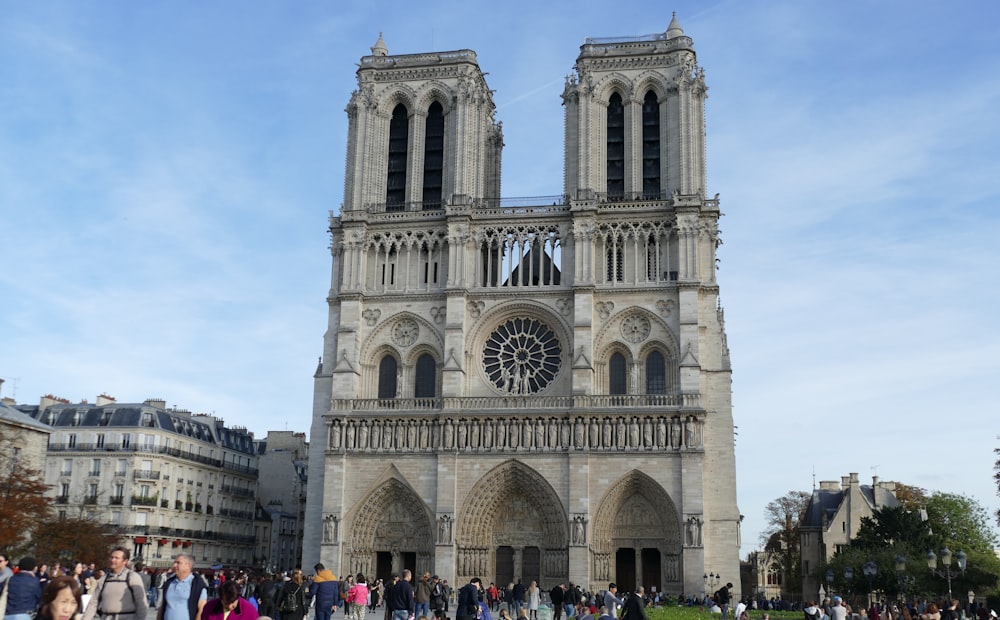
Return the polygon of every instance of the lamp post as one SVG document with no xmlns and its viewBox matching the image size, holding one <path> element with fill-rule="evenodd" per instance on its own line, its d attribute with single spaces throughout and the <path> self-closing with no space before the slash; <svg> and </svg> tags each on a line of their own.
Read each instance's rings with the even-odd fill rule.
<svg viewBox="0 0 1000 620">
<path fill-rule="evenodd" d="M 854 575 L 854 570 L 852 566 L 844 566 L 843 573 L 846 585 L 847 585 L 848 599 L 851 599 L 853 591 L 852 584 L 853 579 Z"/>
<path fill-rule="evenodd" d="M 942 570 L 937 570 L 937 557 L 932 550 L 928 552 L 927 557 L 928 568 L 932 574 L 946 579 L 948 587 L 948 601 L 952 600 L 952 578 L 959 576 L 965 573 L 967 564 L 967 556 L 961 549 L 954 555 L 957 565 L 957 571 L 952 571 L 952 552 L 946 547 L 941 550 L 941 558 Z"/>
<path fill-rule="evenodd" d="M 897 590 L 897 600 L 905 600 L 905 588 L 906 576 L 905 571 L 906 565 L 904 556 L 900 554 L 895 557 L 895 567 L 898 587 Z"/>
<path fill-rule="evenodd" d="M 825 574 L 825 578 L 827 585 L 827 592 L 832 598 L 833 592 L 833 586 L 832 588 L 834 578 L 834 574 L 832 569 L 828 569 Z"/>
<path fill-rule="evenodd" d="M 710 596 L 710 593 L 714 593 L 716 588 L 721 580 L 721 574 L 708 573 L 703 575 L 703 579 L 705 586 L 705 592 L 706 596 Z"/>
<path fill-rule="evenodd" d="M 974 591 L 970 590 L 967 593 L 969 605 L 966 615 L 970 617 L 975 615 L 975 611 L 974 607 L 975 603 L 975 595 Z"/>
<path fill-rule="evenodd" d="M 862 568 L 863 573 L 868 583 L 868 605 L 871 605 L 872 599 L 873 581 L 877 573 L 877 566 L 872 560 L 868 560 L 864 564 Z"/>
</svg>

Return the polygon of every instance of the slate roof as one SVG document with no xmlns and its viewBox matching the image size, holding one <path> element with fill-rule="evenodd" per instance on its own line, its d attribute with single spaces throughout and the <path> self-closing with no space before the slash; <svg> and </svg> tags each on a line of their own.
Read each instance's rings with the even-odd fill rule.
<svg viewBox="0 0 1000 620">
<path fill-rule="evenodd" d="M 40 432 L 51 433 L 52 429 L 47 425 L 39 422 L 29 415 L 18 409 L 0 402 L 0 421 L 11 424 L 32 429 Z"/>
</svg>

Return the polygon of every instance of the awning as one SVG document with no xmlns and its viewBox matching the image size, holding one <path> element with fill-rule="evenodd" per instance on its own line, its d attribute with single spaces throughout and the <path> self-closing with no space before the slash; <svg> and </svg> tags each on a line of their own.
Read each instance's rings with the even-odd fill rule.
<svg viewBox="0 0 1000 620">
<path fill-rule="evenodd" d="M 143 536 L 138 536 L 134 538 L 134 542 L 137 544 L 146 544 L 147 542 L 147 537 Z"/>
</svg>

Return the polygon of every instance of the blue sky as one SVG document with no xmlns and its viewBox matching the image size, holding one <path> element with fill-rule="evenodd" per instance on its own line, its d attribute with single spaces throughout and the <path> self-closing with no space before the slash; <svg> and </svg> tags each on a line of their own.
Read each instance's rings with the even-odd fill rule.
<svg viewBox="0 0 1000 620">
<path fill-rule="evenodd" d="M 4 395 L 29 404 L 48 392 L 76 401 L 106 392 L 126 403 L 153 397 L 265 433 L 269 429 L 308 430 L 314 372 L 325 326 L 329 267 L 327 214 L 342 203 L 347 101 L 354 86 L 354 70 L 382 31 L 391 54 L 474 48 L 494 94 L 505 135 L 503 195 L 550 195 L 562 192 L 563 113 L 559 96 L 584 38 L 664 32 L 675 10 L 707 73 L 709 194 L 722 194 L 720 278 L 733 363 L 739 502 L 744 521 L 743 555 L 757 546 L 767 501 L 852 472 L 975 497 L 992 512 L 1000 505 L 991 475 L 999 440 L 994 387 L 1000 377 L 997 268 L 999 264 L 1000 4 L 961 2 L 944 6 L 907 2 L 630 2 L 520 2 L 323 2 L 110 2 L 6 2 L 0 14 L 0 367 Z"/>
</svg>

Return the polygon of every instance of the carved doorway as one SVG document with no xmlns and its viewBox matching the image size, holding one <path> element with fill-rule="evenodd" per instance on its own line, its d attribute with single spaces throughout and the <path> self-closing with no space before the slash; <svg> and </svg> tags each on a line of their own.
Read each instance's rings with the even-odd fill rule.
<svg viewBox="0 0 1000 620">
<path fill-rule="evenodd" d="M 635 562 L 636 557 L 634 548 L 620 548 L 616 550 L 615 559 L 615 576 L 614 580 L 621 590 L 630 592 L 635 590 L 636 583 Z"/>
<path fill-rule="evenodd" d="M 682 569 L 680 565 L 681 539 L 680 520 L 675 505 L 662 486 L 647 474 L 633 470 L 611 486 L 601 500 L 594 520 L 593 537 L 595 554 L 614 554 L 614 580 L 625 589 L 641 585 L 650 593 L 655 586 L 657 592 L 680 593 L 683 585 Z"/>
<path fill-rule="evenodd" d="M 502 546 L 497 548 L 496 553 L 496 578 L 495 583 L 505 585 L 514 582 L 514 549 L 509 546 Z"/>
<path fill-rule="evenodd" d="M 662 566 L 661 555 L 659 549 L 653 548 L 642 548 L 641 553 L 642 578 L 641 585 L 644 587 L 647 594 L 657 591 L 661 591 L 663 586 L 661 566 Z"/>
<path fill-rule="evenodd" d="M 356 507 L 352 514 L 353 519 L 348 560 L 345 572 L 361 572 L 366 575 L 375 574 L 384 579 L 392 573 L 399 573 L 404 569 L 410 569 L 415 575 L 434 570 L 434 554 L 433 546 L 435 530 L 431 525 L 433 518 L 429 509 L 405 482 L 395 477 L 391 477 L 373 490 Z"/>
<path fill-rule="evenodd" d="M 548 481 L 535 470 L 516 460 L 510 460 L 487 472 L 473 487 L 467 495 L 457 521 L 456 535 L 458 583 L 463 583 L 472 577 L 479 576 L 499 584 L 507 584 L 518 579 L 527 584 L 529 571 L 540 584 L 568 580 L 568 535 L 567 516 L 560 499 Z"/>
<path fill-rule="evenodd" d="M 532 581 L 541 584 L 541 576 L 540 549 L 534 545 L 529 547 L 525 547 L 522 553 L 522 571 L 521 575 L 522 581 L 527 587 Z"/>
</svg>

